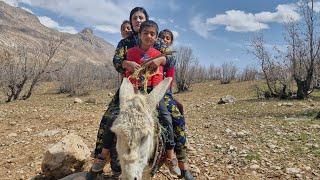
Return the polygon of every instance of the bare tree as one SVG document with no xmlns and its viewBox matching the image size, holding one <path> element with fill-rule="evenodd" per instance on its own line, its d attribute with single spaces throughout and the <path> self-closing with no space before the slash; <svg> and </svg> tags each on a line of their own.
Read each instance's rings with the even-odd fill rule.
<svg viewBox="0 0 320 180">
<path fill-rule="evenodd" d="M 1 83 L 0 83 L 2 91 L 4 91 L 7 97 L 7 102 L 19 99 L 28 99 L 31 95 L 35 87 L 39 82 L 44 73 L 48 73 L 58 71 L 63 67 L 65 63 L 54 63 L 53 58 L 56 54 L 64 39 L 62 38 L 50 40 L 48 44 L 44 44 L 41 48 L 37 49 L 33 49 L 22 47 L 18 47 L 15 49 L 7 50 L 3 50 L 1 58 L 1 62 L 2 66 L 0 74 L 1 74 Z M 21 97 L 21 92 L 25 92 L 25 94 Z"/>
<path fill-rule="evenodd" d="M 21 98 L 24 99 L 28 99 L 31 95 L 34 89 L 34 88 L 39 82 L 44 73 L 50 73 L 56 71 L 60 71 L 64 66 L 68 60 L 68 58 L 65 58 L 60 66 L 54 68 L 54 67 L 51 66 L 55 64 L 53 62 L 54 58 L 57 53 L 58 49 L 60 48 L 62 44 L 65 40 L 62 36 L 58 39 L 50 39 L 49 43 L 46 45 L 44 45 L 42 50 L 34 60 L 34 65 L 32 70 L 30 71 L 31 83 L 28 89 L 26 94 Z"/>
<path fill-rule="evenodd" d="M 226 62 L 222 64 L 221 68 L 222 72 L 220 81 L 222 85 L 223 84 L 227 84 L 231 82 L 231 80 L 234 80 L 236 75 L 237 69 L 235 65 L 231 62 Z"/>
<path fill-rule="evenodd" d="M 179 48 L 178 49 L 176 54 L 175 54 L 177 62 L 176 67 L 176 79 L 178 91 L 186 91 L 190 88 L 193 77 L 192 71 L 196 70 L 193 68 L 194 69 L 191 68 L 194 63 L 196 62 L 196 58 L 194 56 L 191 48 L 189 47 L 181 47 Z"/>
<path fill-rule="evenodd" d="M 58 73 L 58 81 L 60 82 L 59 93 L 67 93 L 73 96 L 77 96 L 89 94 L 91 90 L 101 89 L 108 88 L 113 88 L 118 85 L 118 81 L 116 75 L 118 74 L 115 70 L 111 70 L 110 66 L 98 65 L 83 61 L 75 63 L 69 63 L 63 70 Z"/>
<path fill-rule="evenodd" d="M 188 75 L 188 80 L 189 78 L 191 83 L 196 83 L 203 82 L 208 79 L 208 73 L 206 68 L 204 67 L 206 66 L 201 66 L 198 61 L 197 59 L 194 59 L 193 63 L 190 68 Z"/>
<path fill-rule="evenodd" d="M 209 79 L 212 80 L 220 80 L 221 78 L 221 69 L 220 67 L 216 67 L 212 64 L 210 64 L 208 70 L 207 68 Z"/>
<path fill-rule="evenodd" d="M 238 80 L 241 81 L 249 81 L 256 80 L 258 75 L 258 72 L 256 68 L 248 65 L 249 66 L 247 66 L 242 70 L 241 74 L 239 74 Z"/>
<path fill-rule="evenodd" d="M 315 13 L 314 8 L 314 0 L 304 0 L 300 2 L 300 9 L 303 16 L 303 21 L 296 23 L 292 22 L 287 25 L 287 39 L 289 46 L 288 56 L 290 60 L 292 65 L 293 77 L 296 83 L 298 88 L 297 93 L 297 97 L 301 99 L 308 97 L 310 91 L 312 91 L 312 82 L 319 59 L 320 40 L 319 33 L 319 25 L 317 21 L 319 19 L 319 15 Z"/>
<path fill-rule="evenodd" d="M 290 88 L 291 82 L 291 77 L 292 77 L 290 69 L 286 60 L 280 52 L 276 48 L 275 50 L 279 55 L 272 56 L 266 49 L 264 41 L 262 35 L 253 38 L 250 45 L 251 49 L 248 51 L 251 53 L 259 60 L 261 69 L 263 73 L 264 77 L 266 81 L 267 89 L 264 93 L 265 97 L 270 98 L 268 97 L 285 98 L 290 97 L 292 93 Z"/>
</svg>

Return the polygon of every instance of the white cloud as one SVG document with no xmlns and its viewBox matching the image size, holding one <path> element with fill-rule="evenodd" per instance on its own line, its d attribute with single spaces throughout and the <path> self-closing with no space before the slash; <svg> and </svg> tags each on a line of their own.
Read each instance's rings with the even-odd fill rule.
<svg viewBox="0 0 320 180">
<path fill-rule="evenodd" d="M 172 34 L 173 32 L 174 39 L 177 39 L 179 37 L 179 33 L 177 31 L 171 30 Z"/>
<path fill-rule="evenodd" d="M 314 11 L 318 13 L 320 12 L 320 1 L 316 2 L 314 4 Z"/>
<path fill-rule="evenodd" d="M 93 29 L 100 31 L 109 33 L 113 34 L 118 33 L 120 32 L 120 28 L 108 25 L 98 25 L 93 27 L 95 28 Z"/>
<path fill-rule="evenodd" d="M 66 1 L 56 0 L 45 1 L 41 0 L 24 0 L 24 3 L 34 7 L 39 7 L 48 10 L 57 14 L 71 19 L 78 22 L 85 24 L 104 24 L 116 26 L 118 27 L 124 19 L 128 19 L 130 8 L 132 3 L 123 1 L 120 2 L 96 0 L 91 0 L 90 3 L 86 0 L 70 0 Z"/>
<path fill-rule="evenodd" d="M 46 16 L 41 16 L 39 17 L 38 17 L 41 24 L 45 25 L 47 27 L 56 29 L 61 32 L 64 32 L 72 34 L 76 34 L 77 32 L 77 31 L 74 27 L 68 26 L 60 26 L 59 23 L 58 23 L 50 18 Z"/>
<path fill-rule="evenodd" d="M 273 12 L 263 12 L 255 14 L 256 20 L 262 22 L 271 22 L 286 23 L 292 21 L 296 21 L 300 20 L 301 17 L 297 11 L 298 10 L 298 6 L 295 4 L 281 4 L 283 5 L 278 5 L 276 9 L 278 11 L 271 13 Z"/>
<path fill-rule="evenodd" d="M 20 8 L 32 14 L 33 14 L 35 13 L 31 10 L 25 7 L 22 7 Z"/>
<path fill-rule="evenodd" d="M 250 13 L 246 14 L 245 12 L 238 10 L 230 10 L 225 12 L 227 13 L 225 14 L 221 14 L 217 15 L 213 18 L 208 18 L 207 20 L 207 24 L 210 25 L 225 25 L 227 31 L 241 32 L 256 31 L 263 29 L 269 28 L 267 24 L 261 23 L 257 21 L 254 15 Z"/>
<path fill-rule="evenodd" d="M 38 17 L 40 21 L 40 23 L 50 28 L 55 28 L 59 26 L 59 25 L 58 23 L 54 21 L 50 18 L 46 16 L 42 16 Z"/>
<path fill-rule="evenodd" d="M 153 17 L 150 17 L 149 19 L 154 21 L 159 24 L 164 25 L 171 23 L 174 23 L 174 20 L 172 19 L 165 19 Z"/>
<path fill-rule="evenodd" d="M 0 0 L 1 1 L 5 2 L 5 3 L 15 7 L 19 6 L 18 5 L 18 0 Z"/>
<path fill-rule="evenodd" d="M 297 21 L 301 18 L 298 12 L 297 13 L 298 8 L 297 4 L 281 4 L 277 6 L 277 7 L 275 12 L 262 12 L 254 14 L 245 12 L 240 10 L 229 10 L 224 13 L 226 14 L 219 14 L 212 18 L 207 18 L 206 24 L 215 26 L 222 25 L 227 26 L 224 28 L 228 31 L 239 32 L 251 32 L 258 31 L 264 29 L 268 29 L 269 27 L 268 23 L 276 22 L 279 23 L 286 23 L 290 21 Z"/>
<path fill-rule="evenodd" d="M 18 7 L 19 3 L 23 3 L 28 4 L 29 2 L 29 0 L 0 0 L 1 1 L 2 1 L 12 6 L 17 7 Z"/>
<path fill-rule="evenodd" d="M 209 37 L 208 36 L 208 25 L 204 22 L 202 21 L 201 16 L 201 15 L 197 14 L 199 15 L 194 16 L 190 21 L 189 23 L 191 27 L 191 29 L 201 36 L 205 38 Z"/>
</svg>

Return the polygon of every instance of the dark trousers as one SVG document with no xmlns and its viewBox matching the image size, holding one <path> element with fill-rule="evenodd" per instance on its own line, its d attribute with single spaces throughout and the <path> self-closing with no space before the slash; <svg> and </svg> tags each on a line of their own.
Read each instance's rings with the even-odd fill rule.
<svg viewBox="0 0 320 180">
<path fill-rule="evenodd" d="M 163 126 L 166 139 L 165 146 L 167 150 L 170 150 L 174 148 L 175 146 L 174 138 L 174 134 L 172 122 L 172 118 L 170 113 L 168 110 L 168 109 L 165 104 L 164 99 L 163 99 L 159 102 L 159 106 L 157 107 L 158 113 L 159 123 Z"/>
</svg>

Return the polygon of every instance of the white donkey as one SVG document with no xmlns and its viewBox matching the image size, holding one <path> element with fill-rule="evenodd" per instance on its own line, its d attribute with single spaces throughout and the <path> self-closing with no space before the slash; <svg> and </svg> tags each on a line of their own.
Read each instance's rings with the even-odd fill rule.
<svg viewBox="0 0 320 180">
<path fill-rule="evenodd" d="M 116 147 L 118 152 L 122 173 L 120 177 L 121 179 L 130 180 L 134 180 L 149 179 L 151 176 L 151 169 L 148 165 L 148 161 L 152 159 L 155 151 L 157 135 L 155 131 L 156 122 L 152 114 L 160 100 L 162 99 L 173 78 L 167 78 L 161 82 L 158 86 L 155 87 L 151 93 L 144 95 L 134 92 L 133 86 L 127 78 L 124 78 L 120 88 L 120 112 L 117 119 L 115 120 L 111 129 L 117 135 L 117 143 Z"/>
</svg>

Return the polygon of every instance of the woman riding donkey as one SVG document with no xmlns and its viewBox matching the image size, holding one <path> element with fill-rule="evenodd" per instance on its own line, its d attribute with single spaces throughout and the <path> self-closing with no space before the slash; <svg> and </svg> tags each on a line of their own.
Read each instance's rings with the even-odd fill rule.
<svg viewBox="0 0 320 180">
<path fill-rule="evenodd" d="M 115 142 L 115 135 L 110 129 L 119 112 L 119 90 L 109 104 L 108 108 L 103 117 L 100 123 L 100 127 L 98 132 L 95 153 L 96 158 L 94 164 L 92 168 L 93 171 L 101 171 L 103 168 L 105 163 L 109 161 L 111 156 L 111 167 L 114 173 L 118 173 L 121 171 L 116 159 Z M 139 31 L 141 23 L 149 18 L 147 13 L 144 9 L 140 7 L 136 7 L 131 11 L 130 16 L 130 20 L 131 26 L 133 30 L 133 34 L 129 37 L 120 41 L 117 46 L 115 55 L 113 60 L 115 68 L 119 73 L 123 74 L 126 70 L 133 71 L 140 68 L 141 66 L 134 62 L 125 60 L 128 49 L 138 45 L 139 41 L 137 33 Z M 165 60 L 167 67 L 173 67 L 175 63 L 173 56 L 167 55 L 166 57 L 162 57 L 154 59 L 153 63 L 158 63 Z M 171 51 L 167 47 L 163 41 L 157 41 L 154 46 L 158 50 L 163 53 Z M 185 179 L 193 179 L 192 175 L 189 173 L 185 173 Z M 103 137 L 107 137 L 105 142 L 109 142 L 109 144 L 103 144 Z M 181 160 L 178 155 L 179 164 L 180 166 L 180 162 L 187 163 Z M 184 158 L 186 156 L 181 156 Z M 170 170 L 174 170 L 174 168 Z"/>
</svg>

